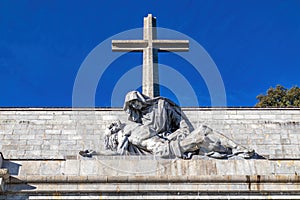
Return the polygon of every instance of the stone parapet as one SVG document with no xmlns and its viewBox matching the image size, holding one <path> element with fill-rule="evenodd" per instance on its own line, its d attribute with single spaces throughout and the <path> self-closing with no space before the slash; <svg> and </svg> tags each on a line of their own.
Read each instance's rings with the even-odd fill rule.
<svg viewBox="0 0 300 200">
<path fill-rule="evenodd" d="M 31 186 L 26 188 L 25 183 L 15 183 L 13 187 L 9 187 L 9 193 L 20 193 L 19 188 L 24 187 L 21 192 L 49 193 L 50 192 L 70 193 L 75 192 L 91 192 L 134 193 L 154 193 L 158 194 L 160 193 L 175 192 L 179 193 L 184 192 L 203 192 L 216 193 L 251 192 L 261 192 L 270 193 L 279 191 L 284 192 L 295 191 L 299 191 L 300 188 L 299 183 L 299 176 L 282 176 L 241 176 L 243 177 L 235 176 L 222 176 L 196 177 L 182 177 L 187 180 L 169 177 L 160 177 L 150 178 L 144 177 L 129 181 L 131 177 L 113 177 L 111 181 L 105 181 L 98 178 L 91 181 L 77 179 L 77 181 L 64 181 L 60 182 L 54 179 L 43 182 L 42 178 L 37 182 L 26 182 L 26 185 Z M 119 181 L 123 179 L 127 179 L 127 181 Z M 111 177 L 105 177 L 109 180 Z"/>
<path fill-rule="evenodd" d="M 127 120 L 126 113 L 119 108 L 96 108 L 94 109 L 80 108 L 0 108 L 0 149 L 8 159 L 65 159 L 77 157 L 80 150 L 87 149 L 92 149 L 102 153 L 103 149 L 103 135 L 105 127 L 113 121 L 117 119 L 123 121 Z M 255 149 L 258 153 L 271 159 L 300 159 L 300 109 L 292 108 L 285 109 L 231 108 L 182 108 L 184 113 L 195 127 L 201 124 L 205 124 L 231 138 L 242 145 Z"/>
<path fill-rule="evenodd" d="M 300 175 L 213 175 L 191 176 L 166 176 L 168 175 L 160 176 L 95 176 L 97 175 L 91 176 L 45 176 L 37 175 L 35 176 L 24 176 L 12 177 L 9 182 L 10 184 L 31 183 L 38 184 L 45 183 L 61 184 L 63 183 L 68 184 L 79 183 L 83 184 L 98 183 L 126 183 L 130 184 L 139 183 L 189 183 L 240 183 L 281 183 L 300 184 Z M 251 189 L 250 187 L 247 189 Z"/>
<path fill-rule="evenodd" d="M 119 159 L 86 160 L 36 161 L 11 161 L 5 160 L 4 167 L 12 168 L 13 174 L 7 183 L 7 191 L 1 196 L 10 199 L 50 199 L 93 199 L 97 198 L 112 199 L 120 198 L 124 199 L 149 198 L 177 199 L 188 198 L 216 199 L 233 198 L 262 199 L 263 198 L 296 198 L 300 197 L 300 178 L 298 174 L 300 171 L 300 161 L 280 161 L 258 160 L 178 160 L 131 159 L 123 157 Z"/>
<path fill-rule="evenodd" d="M 1 108 L 0 113 L 0 149 L 6 158 L 0 157 L 0 166 L 2 165 L 0 178 L 1 190 L 0 199 L 95 199 L 99 198 L 118 199 L 132 199 L 136 198 L 151 199 L 167 198 L 171 199 L 194 198 L 210 199 L 239 198 L 255 199 L 270 198 L 283 199 L 300 198 L 299 186 L 300 160 L 300 109 L 268 109 L 246 108 L 182 108 L 184 113 L 195 127 L 205 124 L 218 131 L 242 145 L 252 148 L 266 159 L 236 160 L 219 160 L 196 156 L 191 160 L 174 160 L 162 159 L 151 156 L 118 156 L 111 154 L 103 149 L 104 144 L 103 137 L 104 129 L 115 120 L 126 121 L 127 117 L 125 112 L 120 109 L 111 108 L 107 109 L 101 108 L 93 109 L 73 108 Z M 81 157 L 78 152 L 84 149 L 93 149 L 98 153 L 91 158 Z"/>
<path fill-rule="evenodd" d="M 49 177 L 58 176 L 64 177 L 79 176 L 83 177 L 88 176 L 154 176 L 158 177 L 165 176 L 208 176 L 217 175 L 222 176 L 241 175 L 245 176 L 268 175 L 300 175 L 300 160 L 289 160 L 273 161 L 260 159 L 240 160 L 223 160 L 213 159 L 205 160 L 201 159 L 197 160 L 188 160 L 150 159 L 132 159 L 129 157 L 125 158 L 123 157 L 119 159 L 117 157 L 114 159 L 105 159 L 73 160 L 24 160 L 4 161 L 3 168 L 9 169 L 12 176 L 32 177 L 41 176 Z"/>
</svg>

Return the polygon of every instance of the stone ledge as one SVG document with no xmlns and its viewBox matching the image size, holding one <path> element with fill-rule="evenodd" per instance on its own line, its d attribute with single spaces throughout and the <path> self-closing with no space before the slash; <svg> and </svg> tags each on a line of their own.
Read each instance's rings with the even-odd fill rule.
<svg viewBox="0 0 300 200">
<path fill-rule="evenodd" d="M 57 176 L 37 176 L 11 176 L 8 183 L 12 184 L 27 183 L 83 183 L 81 184 L 88 183 L 257 183 L 287 183 L 300 184 L 300 175 L 251 175 L 212 175 L 190 176 L 65 176 L 61 175 Z"/>
<path fill-rule="evenodd" d="M 80 193 L 89 192 L 100 192 L 129 193 L 165 193 L 165 192 L 169 193 L 175 192 L 179 193 L 184 192 L 207 192 L 211 193 L 226 192 L 230 193 L 235 192 L 241 193 L 244 192 L 290 192 L 290 194 L 294 191 L 299 193 L 300 186 L 299 184 L 285 183 L 271 182 L 267 183 L 255 182 L 247 182 L 236 183 L 229 181 L 220 183 L 216 182 L 190 183 L 191 182 L 171 183 L 150 182 L 140 183 L 64 183 L 31 183 L 29 182 L 25 184 L 8 184 L 6 192 L 10 193 L 14 193 L 21 192 L 25 193 L 29 192 L 36 193 L 49 193 L 58 192 L 62 193 L 75 192 L 82 192 Z"/>
<path fill-rule="evenodd" d="M 166 193 L 152 194 L 148 196 L 142 193 L 124 194 L 120 192 L 116 194 L 114 193 L 91 193 L 83 194 L 81 193 L 77 195 L 73 193 L 70 195 L 65 195 L 59 192 L 53 196 L 47 195 L 30 195 L 30 200 L 53 199 L 59 199 L 63 200 L 76 199 L 84 200 L 97 199 L 138 199 L 256 199 L 254 200 L 261 199 L 300 199 L 300 194 L 295 192 L 279 193 L 279 192 L 274 194 L 264 193 L 257 192 L 257 193 L 229 193 L 215 192 L 217 193 L 197 192 L 192 193 L 190 192 L 186 193 L 180 192 L 181 193 L 172 192 Z"/>
<path fill-rule="evenodd" d="M 12 160 L 14 161 L 5 160 L 4 165 L 3 166 L 10 170 L 13 175 L 19 176 L 23 179 L 39 177 L 44 179 L 42 181 L 60 178 L 67 180 L 67 177 L 72 178 L 77 176 L 81 179 L 85 177 L 93 178 L 93 180 L 97 180 L 97 177 L 103 177 L 108 176 L 112 178 L 115 177 L 151 177 L 170 177 L 174 176 L 183 177 L 193 177 L 218 176 L 222 177 L 239 176 L 245 177 L 248 176 L 252 177 L 257 175 L 264 176 L 264 175 L 277 177 L 279 175 L 295 177 L 294 176 L 300 175 L 300 161 L 293 160 L 289 161 L 274 161 L 257 159 L 243 160 L 173 160 L 163 159 L 159 160 L 143 159 L 140 160 L 127 158 L 129 159 L 116 159 L 112 160 L 36 160 Z"/>
<path fill-rule="evenodd" d="M 122 198 L 134 199 L 139 198 L 148 199 L 146 198 L 168 199 L 197 198 L 219 199 L 230 198 L 262 199 L 263 197 L 274 198 L 290 199 L 290 197 L 300 197 L 300 176 L 296 175 L 257 175 L 253 176 L 243 175 L 233 175 L 225 176 L 213 175 L 191 176 L 96 176 L 39 176 L 11 176 L 7 185 L 7 189 L 3 196 L 14 195 L 23 195 L 29 197 L 25 199 L 71 199 L 70 196 L 75 197 L 78 192 L 78 199 L 91 199 L 90 197 L 109 199 Z"/>
<path fill-rule="evenodd" d="M 0 111 L 122 111 L 124 110 L 120 107 L 108 108 L 104 107 L 88 108 L 84 108 L 74 107 L 76 108 L 68 107 L 0 107 Z M 195 110 L 196 111 L 201 110 L 206 111 L 206 110 L 210 111 L 229 110 L 257 110 L 261 111 L 268 110 L 288 110 L 295 110 L 300 111 L 300 108 L 266 108 L 246 107 L 182 107 L 183 112 L 184 111 L 191 111 Z"/>
</svg>

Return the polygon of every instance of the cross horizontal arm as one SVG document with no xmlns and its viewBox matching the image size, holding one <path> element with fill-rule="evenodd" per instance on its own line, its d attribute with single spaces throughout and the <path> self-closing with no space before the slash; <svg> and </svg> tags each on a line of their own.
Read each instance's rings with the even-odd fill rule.
<svg viewBox="0 0 300 200">
<path fill-rule="evenodd" d="M 172 51 L 170 52 L 177 51 L 188 51 L 189 49 L 189 41 L 187 40 L 153 40 L 153 48 L 158 49 L 158 51 Z"/>
<path fill-rule="evenodd" d="M 152 40 L 151 43 L 152 41 L 153 48 L 158 50 L 159 51 L 171 51 L 169 52 L 176 51 L 188 51 L 189 49 L 189 41 L 187 40 Z M 148 47 L 149 43 L 149 41 L 147 40 L 112 40 L 112 50 L 115 51 L 126 51 L 124 52 L 133 51 L 143 51 L 144 48 Z"/>
<path fill-rule="evenodd" d="M 129 51 L 143 51 L 143 49 L 147 47 L 148 43 L 147 41 L 143 40 L 112 40 L 112 51 L 124 51 L 128 52 Z"/>
</svg>

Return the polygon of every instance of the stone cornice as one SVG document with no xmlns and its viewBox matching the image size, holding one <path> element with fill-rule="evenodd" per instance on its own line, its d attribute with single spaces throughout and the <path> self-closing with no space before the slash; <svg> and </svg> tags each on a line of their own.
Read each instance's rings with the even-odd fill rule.
<svg viewBox="0 0 300 200">
<path fill-rule="evenodd" d="M 122 111 L 124 110 L 120 107 L 110 108 L 103 107 L 89 108 L 82 108 L 62 107 L 0 107 L 0 111 Z M 184 111 L 205 111 L 207 110 L 212 111 L 217 110 L 215 111 L 224 110 L 251 110 L 255 111 L 256 110 L 260 111 L 267 110 L 296 110 L 300 111 L 300 108 L 266 108 L 246 107 L 182 107 L 183 112 Z"/>
<path fill-rule="evenodd" d="M 300 184 L 300 175 L 212 175 L 190 176 L 100 176 L 65 176 L 61 175 L 57 176 L 49 176 L 31 175 L 29 176 L 19 176 L 15 177 L 13 176 L 10 178 L 9 183 L 66 183 L 295 183 Z"/>
</svg>

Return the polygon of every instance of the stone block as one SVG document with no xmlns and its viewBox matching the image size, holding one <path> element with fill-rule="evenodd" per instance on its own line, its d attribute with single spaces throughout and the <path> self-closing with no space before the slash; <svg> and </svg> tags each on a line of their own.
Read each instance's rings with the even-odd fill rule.
<svg viewBox="0 0 300 200">
<path fill-rule="evenodd" d="M 13 129 L 13 134 L 17 134 L 15 135 L 21 134 L 28 135 L 29 134 L 29 130 L 27 129 L 15 129 L 14 131 Z"/>
<path fill-rule="evenodd" d="M 70 120 L 70 116 L 68 115 L 54 115 L 53 118 L 55 120 L 63 121 L 68 120 Z"/>
<path fill-rule="evenodd" d="M 60 143 L 59 143 L 61 147 L 62 145 L 67 146 L 76 145 L 76 140 L 60 140 Z"/>
<path fill-rule="evenodd" d="M 46 120 L 42 119 L 44 120 L 41 119 L 37 119 L 39 120 L 31 120 L 31 124 L 36 125 L 45 125 L 46 124 Z"/>
<path fill-rule="evenodd" d="M 61 134 L 61 130 L 53 130 L 49 129 L 51 130 L 46 130 L 45 133 L 48 134 Z"/>
<path fill-rule="evenodd" d="M 12 144 L 8 145 L 2 145 L 2 151 L 13 150 L 14 150 L 18 149 L 18 145 L 16 144 Z"/>
<path fill-rule="evenodd" d="M 96 174 L 101 175 L 106 175 L 108 174 L 112 176 L 117 176 L 118 174 L 118 167 L 117 169 L 114 165 L 114 161 L 112 160 L 106 160 L 104 161 L 100 160 L 99 162 L 100 164 L 98 169 L 98 173 Z"/>
<path fill-rule="evenodd" d="M 42 140 L 43 141 L 51 139 L 51 135 L 43 133 L 42 134 L 38 133 L 40 134 L 33 134 L 35 135 L 35 139 L 38 140 Z"/>
<path fill-rule="evenodd" d="M 267 114 L 262 114 L 261 116 L 260 114 L 260 119 L 265 120 L 267 120 L 265 119 L 272 121 L 277 119 L 275 118 L 277 118 L 275 114 L 269 114 L 265 115 Z"/>
<path fill-rule="evenodd" d="M 27 145 L 34 145 L 32 146 L 37 145 L 41 145 L 43 142 L 43 140 L 38 140 L 35 139 L 31 140 L 27 140 Z"/>
<path fill-rule="evenodd" d="M 235 167 L 236 164 L 234 160 L 232 161 L 233 160 L 228 161 L 230 160 L 220 160 L 220 161 L 216 163 L 217 173 L 219 175 L 232 175 L 236 174 L 237 176 L 236 171 L 236 167 L 235 169 L 236 165 Z"/>
<path fill-rule="evenodd" d="M 48 114 L 50 115 L 38 115 L 38 119 L 45 120 L 50 120 L 54 118 L 53 114 Z"/>
<path fill-rule="evenodd" d="M 291 175 L 295 175 L 296 173 L 296 169 L 294 163 L 294 161 L 277 161 L 275 165 L 275 174 L 278 175 L 276 174 L 285 175 L 289 174 Z"/>
<path fill-rule="evenodd" d="M 104 115 L 103 117 L 102 115 L 102 120 L 105 121 L 114 121 L 119 119 L 118 116 L 112 115 Z"/>
<path fill-rule="evenodd" d="M 16 149 L 26 151 L 37 150 L 41 150 L 39 149 L 34 149 L 34 146 L 30 145 L 18 145 L 18 148 Z"/>
<path fill-rule="evenodd" d="M 43 131 L 48 130 L 53 128 L 53 125 L 41 125 L 43 124 L 36 125 L 30 124 L 27 128 L 31 131 L 40 130 L 38 131 Z"/>
<path fill-rule="evenodd" d="M 68 138 L 66 139 L 71 140 L 82 140 L 84 136 L 78 135 L 68 135 Z"/>
<path fill-rule="evenodd" d="M 68 130 L 64 129 L 66 130 L 62 130 L 62 134 L 67 134 L 76 135 L 77 133 L 77 131 L 75 130 Z"/>
<path fill-rule="evenodd" d="M 40 150 L 26 150 L 25 153 L 25 157 L 30 158 L 36 159 L 41 157 L 42 153 Z"/>
<path fill-rule="evenodd" d="M 40 173 L 40 175 L 60 175 L 62 174 L 61 163 L 60 161 L 44 161 L 40 163 L 40 169 L 39 167 Z"/>
<path fill-rule="evenodd" d="M 80 173 L 80 160 L 66 160 L 65 167 L 63 170 L 63 173 L 66 175 L 79 175 Z"/>
<path fill-rule="evenodd" d="M 36 161 L 32 162 L 28 161 L 23 161 L 19 162 L 19 163 L 21 167 L 20 168 L 20 174 L 24 176 L 40 175 L 40 171 L 41 163 L 43 161 Z"/>
<path fill-rule="evenodd" d="M 4 140 L 17 140 L 21 139 L 20 136 L 20 135 L 6 134 L 4 136 Z"/>
<path fill-rule="evenodd" d="M 247 175 L 251 175 L 255 174 L 255 170 L 253 161 L 251 160 L 246 160 L 243 162 L 238 162 L 238 160 L 235 160 L 235 174 Z"/>
<path fill-rule="evenodd" d="M 228 115 L 228 118 L 231 119 L 237 119 L 242 120 L 246 117 L 243 115 L 235 114 L 237 115 Z"/>
<path fill-rule="evenodd" d="M 58 150 L 59 148 L 59 144 L 51 144 L 50 146 L 50 150 Z"/>
<path fill-rule="evenodd" d="M 16 111 L 11 110 L 9 111 L 0 111 L 0 115 L 16 115 Z"/>
<path fill-rule="evenodd" d="M 99 162 L 96 162 L 92 160 L 81 160 L 80 165 L 80 175 L 86 176 L 91 175 L 97 175 L 99 170 Z"/>
</svg>

